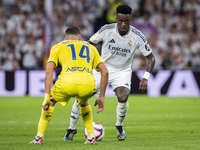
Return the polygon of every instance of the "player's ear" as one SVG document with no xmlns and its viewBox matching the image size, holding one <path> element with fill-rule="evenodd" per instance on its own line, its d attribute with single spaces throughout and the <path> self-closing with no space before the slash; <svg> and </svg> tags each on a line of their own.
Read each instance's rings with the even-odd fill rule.
<svg viewBox="0 0 200 150">
<path fill-rule="evenodd" d="M 116 21 L 118 21 L 118 12 L 116 15 Z"/>
<path fill-rule="evenodd" d="M 64 39 L 65 41 L 67 39 L 65 34 Z"/>
<path fill-rule="evenodd" d="M 82 38 L 80 35 L 78 40 L 80 40 L 81 42 Z"/>
<path fill-rule="evenodd" d="M 130 15 L 130 22 L 132 19 L 132 15 Z"/>
</svg>

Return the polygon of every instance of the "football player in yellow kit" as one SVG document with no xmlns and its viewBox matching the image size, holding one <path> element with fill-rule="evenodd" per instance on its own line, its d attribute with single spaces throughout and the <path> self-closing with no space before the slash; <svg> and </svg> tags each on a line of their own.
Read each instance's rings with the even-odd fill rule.
<svg viewBox="0 0 200 150">
<path fill-rule="evenodd" d="M 66 106 L 71 97 L 76 97 L 78 100 L 78 106 L 81 105 L 80 110 L 83 121 L 88 132 L 88 137 L 85 144 L 96 144 L 96 140 L 94 137 L 92 112 L 90 104 L 88 103 L 88 99 L 93 95 L 95 88 L 95 79 L 92 73 L 93 68 L 96 70 L 101 72 L 101 85 L 100 94 L 98 98 L 96 99 L 95 106 L 98 105 L 97 113 L 104 110 L 104 104 L 105 92 L 108 80 L 108 71 L 105 65 L 96 48 L 92 45 L 85 41 L 81 41 L 82 37 L 81 37 L 79 29 L 75 27 L 69 27 L 65 32 L 65 40 L 53 46 L 50 53 L 45 74 L 45 97 L 42 106 L 42 111 L 40 119 L 38 126 L 38 131 L 35 139 L 28 144 L 42 144 L 45 131 L 48 124 L 52 116 L 54 109 L 54 105 L 58 102 L 65 106 Z M 51 89 L 54 68 L 56 68 L 58 64 L 58 61 L 62 67 L 62 70 L 59 76 L 59 78 Z"/>
</svg>

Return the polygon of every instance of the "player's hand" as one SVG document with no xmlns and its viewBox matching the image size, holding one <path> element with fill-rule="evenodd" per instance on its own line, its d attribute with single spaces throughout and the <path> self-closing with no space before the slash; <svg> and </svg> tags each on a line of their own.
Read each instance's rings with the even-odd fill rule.
<svg viewBox="0 0 200 150">
<path fill-rule="evenodd" d="M 144 78 L 143 77 L 139 84 L 139 88 L 137 89 L 139 89 L 143 92 L 147 90 L 147 88 L 148 80 Z"/>
<path fill-rule="evenodd" d="M 43 102 L 42 105 L 44 111 L 45 109 L 45 111 L 49 110 L 50 100 L 50 94 L 45 93 L 45 97 Z"/>
<path fill-rule="evenodd" d="M 102 112 L 103 111 L 105 107 L 104 102 L 104 98 L 102 98 L 98 97 L 95 102 L 94 106 L 98 105 L 98 108 L 97 113 Z"/>
</svg>

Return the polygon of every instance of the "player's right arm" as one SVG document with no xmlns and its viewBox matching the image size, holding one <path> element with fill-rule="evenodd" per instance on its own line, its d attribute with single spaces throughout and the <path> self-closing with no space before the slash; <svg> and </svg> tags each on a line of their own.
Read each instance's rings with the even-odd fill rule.
<svg viewBox="0 0 200 150">
<path fill-rule="evenodd" d="M 53 62 L 48 62 L 45 74 L 45 97 L 42 105 L 43 109 L 43 110 L 47 110 L 49 109 L 50 101 L 50 91 L 53 79 L 53 73 L 55 65 Z"/>
<path fill-rule="evenodd" d="M 45 96 L 44 100 L 42 104 L 43 110 L 47 110 L 49 109 L 50 101 L 50 93 L 53 77 L 53 72 L 55 67 L 57 66 L 58 62 L 58 46 L 56 45 L 54 46 L 53 46 L 50 52 L 50 54 L 47 65 L 45 75 Z"/>
<path fill-rule="evenodd" d="M 98 108 L 97 113 L 103 111 L 105 107 L 104 103 L 105 93 L 108 82 L 108 72 L 107 68 L 104 63 L 100 63 L 97 67 L 98 70 L 100 71 L 101 75 L 100 89 L 100 93 L 98 98 L 96 99 L 95 104 L 94 106 L 98 105 Z"/>
</svg>

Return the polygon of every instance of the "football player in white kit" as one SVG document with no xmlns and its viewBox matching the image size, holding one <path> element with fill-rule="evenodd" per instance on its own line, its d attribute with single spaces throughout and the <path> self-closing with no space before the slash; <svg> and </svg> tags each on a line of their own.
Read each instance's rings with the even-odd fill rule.
<svg viewBox="0 0 200 150">
<path fill-rule="evenodd" d="M 116 16 L 117 23 L 109 24 L 102 26 L 99 31 L 92 36 L 89 40 L 90 43 L 97 43 L 102 41 L 102 46 L 101 55 L 109 72 L 109 82 L 112 86 L 113 90 L 116 94 L 118 100 L 118 104 L 116 109 L 117 115 L 116 127 L 117 135 L 118 140 L 124 140 L 126 136 L 125 132 L 123 128 L 123 122 L 126 116 L 129 107 L 128 100 L 131 88 L 131 79 L 132 73 L 131 66 L 134 54 L 136 50 L 139 50 L 148 60 L 146 71 L 144 75 L 139 84 L 139 89 L 142 91 L 146 91 L 147 87 L 148 79 L 153 69 L 155 62 L 155 58 L 149 45 L 144 35 L 138 30 L 130 25 L 130 21 L 132 20 L 132 9 L 127 5 L 121 5 L 116 8 L 117 14 L 117 18 Z M 76 124 L 78 122 L 80 115 L 80 109 L 77 105 L 77 102 L 75 101 L 72 109 L 69 129 L 67 130 L 67 134 L 65 135 L 64 140 L 73 140 L 73 136 L 77 133 Z M 95 77 L 96 81 L 96 92 L 100 91 L 100 73 L 95 71 L 93 73 Z"/>
</svg>

